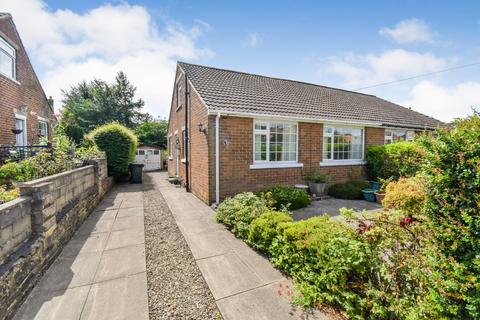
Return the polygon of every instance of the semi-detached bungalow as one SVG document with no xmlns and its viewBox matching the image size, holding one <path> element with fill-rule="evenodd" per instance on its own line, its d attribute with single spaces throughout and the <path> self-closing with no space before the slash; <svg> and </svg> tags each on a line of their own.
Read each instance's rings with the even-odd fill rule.
<svg viewBox="0 0 480 320">
<path fill-rule="evenodd" d="M 305 174 L 313 167 L 330 174 L 332 183 L 349 180 L 365 178 L 365 150 L 367 146 L 384 144 L 399 140 L 411 140 L 416 133 L 434 129 L 441 125 L 440 121 L 412 110 L 371 95 L 307 83 L 178 62 L 177 67 L 168 126 L 168 175 L 178 177 L 182 185 L 206 203 L 217 203 L 226 197 L 244 191 L 256 191 L 272 185 L 305 183 Z"/>
</svg>

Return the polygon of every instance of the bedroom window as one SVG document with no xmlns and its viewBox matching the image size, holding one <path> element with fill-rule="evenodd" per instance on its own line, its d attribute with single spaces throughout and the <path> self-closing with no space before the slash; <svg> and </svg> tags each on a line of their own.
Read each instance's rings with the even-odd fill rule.
<svg viewBox="0 0 480 320">
<path fill-rule="evenodd" d="M 14 48 L 8 44 L 5 40 L 0 37 L 0 73 L 1 73 L 12 79 L 16 79 L 15 68 L 16 53 Z"/>
<path fill-rule="evenodd" d="M 330 126 L 324 126 L 323 139 L 323 162 L 331 161 L 346 162 L 359 161 L 363 160 L 364 146 L 363 139 L 364 141 L 364 129 L 362 128 L 342 127 Z"/>
<path fill-rule="evenodd" d="M 40 120 L 39 119 L 38 126 L 38 136 L 40 137 L 44 137 L 48 138 L 48 122 Z"/>
<path fill-rule="evenodd" d="M 172 153 L 173 145 L 172 137 L 171 134 L 168 138 L 168 156 L 171 157 L 172 157 Z"/>
<path fill-rule="evenodd" d="M 276 163 L 287 162 L 297 162 L 297 123 L 278 122 L 256 121 L 254 123 L 254 163 L 265 163 L 272 162 Z"/>
<path fill-rule="evenodd" d="M 182 106 L 182 88 L 181 79 L 177 82 L 176 87 L 176 102 L 177 106 L 176 110 L 178 111 Z"/>
<path fill-rule="evenodd" d="M 394 142 L 403 141 L 412 141 L 414 137 L 415 133 L 413 130 L 409 130 L 397 129 L 393 130 L 391 129 L 389 130 L 385 130 L 385 144 L 389 144 Z"/>
</svg>

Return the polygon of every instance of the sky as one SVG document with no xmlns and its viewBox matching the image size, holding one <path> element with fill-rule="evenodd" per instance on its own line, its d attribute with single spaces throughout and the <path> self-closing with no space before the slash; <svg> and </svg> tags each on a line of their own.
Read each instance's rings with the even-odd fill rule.
<svg viewBox="0 0 480 320">
<path fill-rule="evenodd" d="M 97 78 L 112 81 L 118 71 L 123 70 L 137 89 L 137 95 L 145 101 L 145 111 L 162 118 L 167 117 L 169 112 L 176 62 L 181 61 L 307 82 L 352 90 L 432 72 L 480 62 L 480 1 L 251 1 L 114 1 L 0 0 L 0 12 L 11 12 L 37 74 L 47 95 L 54 96 L 57 110 L 61 108 L 62 91 L 80 81 Z M 480 108 L 480 64 L 473 66 L 359 91 L 383 98 L 444 121 L 472 114 L 472 107 Z"/>
</svg>

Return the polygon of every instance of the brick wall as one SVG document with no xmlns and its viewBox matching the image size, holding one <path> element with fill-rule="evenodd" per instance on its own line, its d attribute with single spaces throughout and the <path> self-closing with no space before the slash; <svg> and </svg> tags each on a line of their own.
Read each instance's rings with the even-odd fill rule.
<svg viewBox="0 0 480 320">
<path fill-rule="evenodd" d="M 38 117 L 47 118 L 50 122 L 49 132 L 51 136 L 53 125 L 56 121 L 54 114 L 48 103 L 42 88 L 35 74 L 26 52 L 16 31 L 14 24 L 9 16 L 0 17 L 0 36 L 16 49 L 16 82 L 0 73 L 0 144 L 7 145 L 15 143 L 15 136 L 10 129 L 15 128 L 15 114 L 20 114 L 27 117 L 27 140 L 29 144 L 34 144 L 38 143 Z M 21 105 L 27 105 L 27 111 L 19 110 Z"/>
<path fill-rule="evenodd" d="M 8 319 L 21 304 L 38 280 L 83 222 L 94 209 L 98 203 L 112 185 L 112 179 L 107 176 L 106 159 L 98 159 L 91 165 L 41 179 L 35 180 L 25 183 L 20 186 L 22 197 L 0 206 L 0 319 Z"/>
<path fill-rule="evenodd" d="M 298 155 L 299 162 L 304 164 L 302 168 L 249 169 L 253 161 L 253 119 L 237 117 L 221 117 L 220 126 L 220 198 L 233 195 L 243 191 L 256 191 L 273 185 L 284 184 L 291 185 L 305 182 L 305 175 L 312 168 L 317 168 L 321 171 L 328 173 L 331 177 L 331 183 L 365 178 L 365 167 L 360 165 L 320 167 L 322 156 L 323 124 L 317 123 L 299 123 L 298 132 L 299 136 Z M 384 137 L 383 129 L 371 128 L 366 128 L 366 144 L 383 144 Z M 212 174 L 211 183 L 214 188 L 210 188 L 210 202 L 215 201 L 215 178 Z M 213 168 L 215 154 L 214 149 L 211 153 Z M 224 139 L 229 140 L 229 144 L 223 144 Z"/>
<path fill-rule="evenodd" d="M 209 166 L 209 147 L 214 129 L 210 128 L 211 124 L 207 114 L 207 110 L 196 91 L 189 85 L 188 118 L 188 123 L 187 127 L 190 128 L 189 141 L 189 166 L 190 186 L 191 192 L 204 201 L 208 203 L 210 186 L 210 176 L 215 169 Z M 168 174 L 174 177 L 176 170 L 176 163 L 179 159 L 179 176 L 184 186 L 186 179 L 186 158 L 182 162 L 183 157 L 184 143 L 182 136 L 182 131 L 185 127 L 185 78 L 178 68 L 176 78 L 182 85 L 182 90 L 179 99 L 181 107 L 177 107 L 177 90 L 173 90 L 168 133 L 173 139 L 173 146 L 172 155 L 168 160 Z M 198 126 L 201 122 L 207 133 L 200 132 Z M 175 142 L 178 137 L 180 147 L 176 148 Z"/>
</svg>

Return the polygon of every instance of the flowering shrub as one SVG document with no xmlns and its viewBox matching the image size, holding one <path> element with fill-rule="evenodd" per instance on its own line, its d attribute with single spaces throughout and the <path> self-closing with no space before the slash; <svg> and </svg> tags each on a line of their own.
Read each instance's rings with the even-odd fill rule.
<svg viewBox="0 0 480 320">
<path fill-rule="evenodd" d="M 7 191 L 5 187 L 0 186 L 0 204 L 13 200 L 16 198 L 18 198 L 20 195 L 19 189 L 17 188 L 15 188 L 8 190 Z"/>
<path fill-rule="evenodd" d="M 426 199 L 425 181 L 425 177 L 419 176 L 408 178 L 401 178 L 397 181 L 389 182 L 386 188 L 386 194 L 383 203 L 387 208 L 397 209 L 411 215 L 421 213 Z"/>
<path fill-rule="evenodd" d="M 243 239 L 248 238 L 248 231 L 250 223 L 256 218 L 258 217 L 268 209 L 265 200 L 264 200 L 249 192 L 250 193 L 241 193 L 232 198 L 225 199 L 219 206 L 215 217 L 217 221 L 224 223 L 235 235 Z"/>
<path fill-rule="evenodd" d="M 291 186 L 287 186 L 279 185 L 262 190 L 259 195 L 269 200 L 271 207 L 277 210 L 281 210 L 285 208 L 290 210 L 294 210 L 308 206 L 310 202 L 310 198 L 305 190 L 298 189 Z"/>
</svg>

